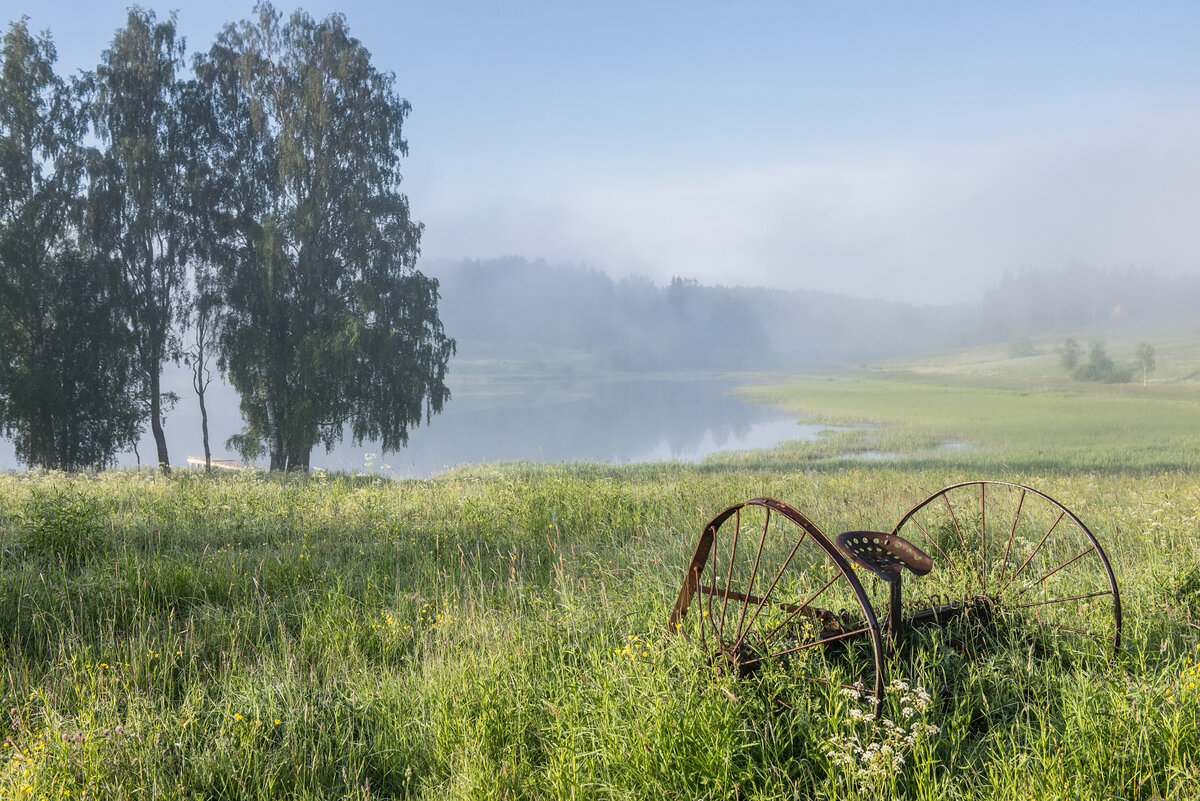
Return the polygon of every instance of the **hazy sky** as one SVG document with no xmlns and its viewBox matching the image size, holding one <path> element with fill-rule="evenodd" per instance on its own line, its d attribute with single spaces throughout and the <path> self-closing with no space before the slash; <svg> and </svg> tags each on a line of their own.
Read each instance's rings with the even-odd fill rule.
<svg viewBox="0 0 1200 801">
<path fill-rule="evenodd" d="M 920 302 L 974 299 L 1004 271 L 1082 262 L 1099 267 L 1146 266 L 1166 272 L 1200 271 L 1200 3 L 729 2 L 625 0 L 373 2 L 306 3 L 315 18 L 339 9 L 381 69 L 395 72 L 398 92 L 411 101 L 406 187 L 415 217 L 426 223 L 422 252 L 428 257 L 521 256 L 590 265 L 616 275 L 639 272 L 662 282 L 678 274 L 713 283 L 809 288 Z M 93 67 L 124 18 L 125 2 L 0 1 L 5 22 L 27 13 L 35 30 L 50 29 L 58 46 L 61 72 Z M 207 49 L 223 22 L 250 16 L 251 2 L 146 3 L 164 17 L 174 6 L 190 52 Z"/>
</svg>

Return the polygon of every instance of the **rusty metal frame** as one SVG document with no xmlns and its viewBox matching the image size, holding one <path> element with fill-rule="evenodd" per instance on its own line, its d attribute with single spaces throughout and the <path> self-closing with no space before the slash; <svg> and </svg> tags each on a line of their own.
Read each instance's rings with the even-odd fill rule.
<svg viewBox="0 0 1200 801">
<path fill-rule="evenodd" d="M 1121 648 L 1122 610 L 1118 585 L 1106 553 L 1092 532 L 1075 514 L 1050 496 L 1024 485 L 1004 481 L 976 480 L 945 486 L 908 510 L 890 532 L 843 532 L 834 542 L 801 512 L 779 500 L 762 496 L 725 508 L 705 525 L 669 618 L 669 631 L 684 634 L 681 626 L 694 600 L 707 603 L 707 624 L 698 626 L 702 647 L 712 655 L 721 655 L 738 670 L 752 668 L 764 659 L 858 637 L 868 637 L 873 650 L 875 673 L 874 689 L 858 684 L 854 688 L 873 696 L 876 713 L 880 709 L 885 681 L 885 641 L 873 606 L 849 560 L 865 567 L 889 583 L 887 627 L 889 646 L 910 626 L 941 625 L 963 615 L 990 622 L 998 609 L 1027 609 L 1112 595 L 1114 628 L 1111 640 L 1113 654 Z M 743 644 L 760 612 L 768 604 L 783 608 L 789 615 L 762 638 L 764 644 L 798 615 L 822 624 L 822 637 L 768 656 L 743 657 Z M 928 596 L 924 602 L 902 600 L 901 574 L 905 568 L 918 577 L 930 573 L 935 559 L 899 534 L 910 521 L 961 581 L 977 582 L 977 593 Z M 809 537 L 837 568 L 833 577 L 799 604 L 770 599 L 805 537 Z M 1018 604 L 1021 595 L 1081 559 L 1093 554 L 1102 563 L 1109 589 Z M 1003 552 L 998 586 L 988 593 L 988 487 L 1005 487 L 1020 493 Z M 1069 519 L 1091 545 L 1007 597 L 1007 593 L 1064 519 Z M 1024 561 L 1008 575 L 1014 536 L 1028 496 L 1042 498 L 1059 515 Z M 773 512 L 799 527 L 801 533 L 768 587 L 757 596 L 753 590 Z M 742 510 L 750 507 L 765 509 L 765 519 L 745 593 L 730 588 L 737 552 Z M 940 500 L 945 503 L 966 560 L 962 572 L 917 518 L 919 512 Z M 836 581 L 844 579 L 857 600 L 866 626 L 848 632 L 836 613 L 810 605 Z M 979 567 L 949 496 L 976 486 L 979 490 Z M 721 589 L 714 550 L 717 533 L 730 518 L 735 519 L 726 578 Z M 727 634 L 726 615 L 730 599 L 742 605 L 732 638 Z M 1053 627 L 1106 640 L 1099 634 L 1062 626 Z M 713 607 L 713 598 L 720 598 L 720 619 L 717 623 Z M 708 647 L 704 629 L 712 628 L 713 650 Z M 706 570 L 712 573 L 711 587 L 701 583 Z M 950 587 L 931 574 L 928 578 L 949 591 Z M 824 679 L 810 677 L 814 682 L 829 683 Z M 755 607 L 747 623 L 747 609 Z"/>
<path fill-rule="evenodd" d="M 915 518 L 919 512 L 940 499 L 949 507 L 949 494 L 966 488 L 980 487 L 981 526 L 986 525 L 987 496 L 986 489 L 990 486 L 1000 486 L 1021 492 L 1008 534 L 999 581 L 1004 581 L 1013 539 L 1021 513 L 1028 495 L 1039 497 L 1060 513 L 1057 518 L 1023 562 L 993 594 L 986 593 L 986 562 L 983 567 L 983 577 L 979 578 L 980 595 L 991 599 L 1000 608 L 1026 608 L 1053 603 L 1066 602 L 1112 594 L 1114 626 L 1111 642 L 1114 655 L 1121 648 L 1122 609 L 1118 585 L 1110 562 L 1099 541 L 1081 519 L 1062 504 L 1048 495 L 1025 485 L 1000 480 L 972 480 L 947 486 L 934 493 L 910 509 L 893 528 L 892 534 L 897 536 L 910 520 L 936 548 L 936 542 Z M 1109 587 L 1106 591 L 1062 598 L 1028 605 L 1003 603 L 1003 597 L 1064 519 L 1069 519 L 1090 543 L 1091 547 L 1065 561 L 1038 579 L 1035 585 L 1076 561 L 1094 552 L 1103 567 Z M 981 530 L 981 558 L 985 558 L 986 530 Z M 951 515 L 956 530 L 961 538 L 961 529 L 951 508 Z M 938 547 L 942 557 L 953 568 L 954 562 Z M 1101 636 L 1071 629 L 1076 632 L 1096 637 Z M 964 553 L 969 554 L 970 550 L 964 541 Z M 970 556 L 972 571 L 975 561 Z"/>
<path fill-rule="evenodd" d="M 723 596 L 723 608 L 731 598 L 743 604 L 735 636 L 728 642 L 720 641 L 724 632 L 725 614 L 722 608 L 720 628 L 713 624 L 716 647 L 737 662 L 737 650 L 805 537 L 809 537 L 833 563 L 837 572 L 828 582 L 800 604 L 773 602 L 789 612 L 789 617 L 771 633 L 798 615 L 818 620 L 832 629 L 836 625 L 838 633 L 773 655 L 781 656 L 804 649 L 865 635 L 871 643 L 875 673 L 874 687 L 855 687 L 873 696 L 877 711 L 882 702 L 885 680 L 884 647 L 879 624 L 870 600 L 845 555 L 812 521 L 790 505 L 773 498 L 759 497 L 724 509 L 705 525 L 669 618 L 669 631 L 678 633 L 694 598 L 707 595 L 712 620 L 711 603 L 713 596 Z M 715 559 L 710 559 L 718 530 L 732 517 L 740 525 L 740 511 L 748 507 L 757 507 L 767 510 L 763 536 L 760 540 L 751 577 L 751 584 L 746 593 L 732 592 L 727 581 L 724 589 L 702 587 L 701 579 L 707 568 L 716 570 Z M 760 597 L 752 596 L 752 587 L 772 513 L 779 514 L 801 529 L 801 534 L 766 592 Z M 866 626 L 860 629 L 845 631 L 837 617 L 827 610 L 808 605 L 838 579 L 844 579 L 857 600 Z M 745 625 L 746 609 L 752 604 L 758 604 L 750 623 Z M 740 661 L 740 668 L 752 667 L 762 660 L 760 658 Z M 737 547 L 737 536 L 735 532 L 729 569 L 732 575 L 732 563 Z"/>
</svg>

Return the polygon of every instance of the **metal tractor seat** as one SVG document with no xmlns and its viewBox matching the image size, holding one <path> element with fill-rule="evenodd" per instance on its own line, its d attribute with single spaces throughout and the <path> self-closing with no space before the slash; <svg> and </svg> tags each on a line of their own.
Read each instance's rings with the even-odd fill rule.
<svg viewBox="0 0 1200 801">
<path fill-rule="evenodd" d="M 901 577 L 905 567 L 917 577 L 929 574 L 933 566 L 932 558 L 922 550 L 898 535 L 872 531 L 847 531 L 836 536 L 837 545 L 856 563 L 866 568 L 889 583 L 889 607 L 886 626 L 891 637 L 898 637 L 901 631 Z"/>
</svg>

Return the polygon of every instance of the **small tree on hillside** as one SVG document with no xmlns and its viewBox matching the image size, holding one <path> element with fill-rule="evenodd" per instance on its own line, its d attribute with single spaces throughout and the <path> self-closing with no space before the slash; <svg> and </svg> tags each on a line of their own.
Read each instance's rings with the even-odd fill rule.
<svg viewBox="0 0 1200 801">
<path fill-rule="evenodd" d="M 1079 364 L 1079 360 L 1082 353 L 1082 349 L 1078 342 L 1072 338 L 1067 338 L 1064 342 L 1060 350 L 1060 363 L 1067 371 L 1074 371 Z"/>
<path fill-rule="evenodd" d="M 1128 368 L 1118 367 L 1107 353 L 1106 348 L 1103 342 L 1094 342 L 1090 349 L 1088 361 L 1079 365 L 1073 372 L 1073 376 L 1076 380 L 1109 383 L 1124 383 L 1132 380 L 1132 373 Z"/>
<path fill-rule="evenodd" d="M 1152 371 L 1156 368 L 1156 355 L 1153 346 L 1148 343 L 1142 342 L 1137 346 L 1136 353 L 1136 359 L 1143 372 L 1143 385 L 1146 386 L 1148 382 L 1148 373 Z"/>
</svg>

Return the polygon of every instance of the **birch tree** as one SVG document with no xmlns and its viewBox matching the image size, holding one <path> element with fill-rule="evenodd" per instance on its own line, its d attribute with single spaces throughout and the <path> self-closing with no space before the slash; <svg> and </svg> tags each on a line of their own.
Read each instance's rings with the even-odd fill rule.
<svg viewBox="0 0 1200 801">
<path fill-rule="evenodd" d="M 208 53 L 196 60 L 197 77 L 212 101 L 207 146 L 215 182 L 213 231 L 222 251 L 213 257 L 223 302 L 219 364 L 239 394 L 247 429 L 232 442 L 246 457 L 265 447 L 273 470 L 308 470 L 313 447 L 332 447 L 348 430 L 354 441 L 378 440 L 383 451 L 403 447 L 411 427 L 430 420 L 450 396 L 443 378 L 455 343 L 445 335 L 437 312 L 438 283 L 416 269 L 421 225 L 410 218 L 408 200 L 400 190 L 400 160 L 408 152 L 401 126 L 411 107 L 394 91 L 394 76 L 376 70 L 365 47 L 350 35 L 345 19 L 336 13 L 318 22 L 298 11 L 285 21 L 271 5 L 262 2 L 251 19 L 227 26 Z"/>
</svg>

